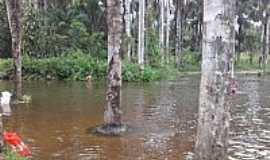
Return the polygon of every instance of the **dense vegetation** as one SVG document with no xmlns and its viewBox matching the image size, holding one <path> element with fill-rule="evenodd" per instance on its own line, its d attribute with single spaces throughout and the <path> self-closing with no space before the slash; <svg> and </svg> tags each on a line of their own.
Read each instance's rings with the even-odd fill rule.
<svg viewBox="0 0 270 160">
<path fill-rule="evenodd" d="M 89 55 L 84 54 L 80 52 L 75 52 L 77 53 L 69 54 L 64 57 L 52 57 L 39 59 L 35 58 L 31 58 L 30 56 L 25 56 L 23 59 L 23 67 L 24 79 L 29 80 L 78 80 L 83 81 L 87 79 L 90 75 L 92 79 L 105 79 L 107 71 L 107 62 L 104 60 L 100 60 Z M 147 81 L 158 80 L 162 78 L 173 78 L 177 72 L 173 66 L 159 67 L 145 66 L 144 70 L 141 70 L 139 65 L 125 62 L 123 65 L 123 73 L 122 73 L 124 81 Z M 2 73 L 1 77 L 7 79 L 11 78 L 13 72 L 13 68 L 11 59 L 7 59 L 3 60 L 0 60 L 0 69 Z M 171 77 L 167 75 L 170 73 Z"/>
<path fill-rule="evenodd" d="M 37 5 L 31 1 L 24 3 L 23 30 L 23 74 L 25 79 L 57 79 L 84 80 L 89 74 L 95 79 L 104 78 L 106 74 L 107 43 L 105 11 L 104 3 L 98 0 L 84 0 L 82 1 L 65 2 L 61 4 L 57 2 L 50 2 L 45 10 L 42 3 Z M 156 26 L 152 26 L 148 23 L 154 23 L 158 17 L 157 6 L 148 4 L 152 9 L 147 10 L 146 23 L 145 62 L 146 64 L 145 71 L 136 72 L 141 69 L 137 64 L 136 49 L 137 38 L 136 31 L 137 25 L 135 22 L 131 28 L 132 37 L 124 37 L 124 40 L 131 43 L 132 53 L 131 62 L 126 60 L 123 66 L 123 79 L 127 81 L 144 81 L 157 80 L 161 78 L 165 78 L 162 72 L 168 68 L 175 68 L 173 71 L 199 71 L 201 58 L 200 47 L 202 16 L 201 18 L 200 0 L 186 2 L 182 11 L 183 19 L 183 48 L 180 65 L 176 68 L 176 56 L 174 46 L 175 40 L 173 18 L 171 21 L 171 31 L 169 51 L 167 54 L 169 57 L 167 62 L 163 64 L 158 32 Z M 238 22 L 238 30 L 236 30 L 236 39 L 237 37 L 236 49 L 238 53 L 237 60 L 239 69 L 259 69 L 258 60 L 260 56 L 261 40 L 261 30 L 259 24 L 261 20 L 260 16 L 262 12 L 257 10 L 259 3 L 246 1 L 240 2 L 238 7 L 241 8 L 241 12 L 237 13 L 239 17 Z M 0 33 L 0 51 L 1 57 L 10 57 L 11 43 L 4 1 L 0 1 Z M 1 70 L 2 74 L 12 74 L 11 60 L 1 60 Z M 122 52 L 122 57 L 126 59 L 126 43 L 124 41 Z M 138 11 L 137 4 L 133 1 L 131 5 L 131 10 Z M 244 53 L 243 60 L 240 60 L 241 53 Z M 245 61 L 248 57 L 248 62 L 253 61 L 250 64 Z"/>
</svg>

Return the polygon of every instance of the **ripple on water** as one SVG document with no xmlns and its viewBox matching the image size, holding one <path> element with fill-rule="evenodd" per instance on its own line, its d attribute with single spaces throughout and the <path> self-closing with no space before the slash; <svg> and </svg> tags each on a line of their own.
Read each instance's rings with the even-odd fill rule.
<svg viewBox="0 0 270 160">
<path fill-rule="evenodd" d="M 81 154 L 80 152 L 77 159 L 84 160 L 89 160 L 104 159 L 104 157 L 102 155 L 103 150 L 102 149 L 100 146 L 88 146 L 90 147 L 85 147 L 82 152 Z"/>
<path fill-rule="evenodd" d="M 229 142 L 230 147 L 228 151 L 230 155 L 229 159 L 232 160 L 240 159 L 243 160 L 266 160 L 270 158 L 270 128 L 268 124 L 269 122 L 270 109 L 265 107 L 265 101 L 262 100 L 263 94 L 265 89 L 263 81 L 251 80 L 244 80 L 240 87 L 243 93 L 239 98 L 243 100 L 239 102 L 242 104 L 234 104 L 232 109 L 231 132 L 230 130 L 231 139 Z"/>
</svg>

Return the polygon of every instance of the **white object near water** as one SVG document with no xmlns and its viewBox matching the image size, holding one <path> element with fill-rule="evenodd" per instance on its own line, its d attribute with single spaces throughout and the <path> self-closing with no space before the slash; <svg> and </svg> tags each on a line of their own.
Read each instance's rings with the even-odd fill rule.
<svg viewBox="0 0 270 160">
<path fill-rule="evenodd" d="M 12 94 L 10 92 L 6 91 L 0 93 L 2 94 L 2 95 L 0 99 L 1 105 L 9 105 L 10 103 L 11 98 Z"/>
<path fill-rule="evenodd" d="M 8 104 L 3 104 L 5 105 L 1 105 L 2 110 L 2 114 L 5 116 L 11 116 L 12 111 L 10 105 Z"/>
</svg>

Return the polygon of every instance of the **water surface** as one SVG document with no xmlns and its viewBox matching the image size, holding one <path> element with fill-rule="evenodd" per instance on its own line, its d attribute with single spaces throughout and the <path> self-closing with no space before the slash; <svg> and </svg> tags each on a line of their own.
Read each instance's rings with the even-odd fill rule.
<svg viewBox="0 0 270 160">
<path fill-rule="evenodd" d="M 184 159 L 185 152 L 192 151 L 195 128 L 195 115 L 197 111 L 198 78 L 190 77 L 186 78 L 181 78 L 177 81 L 170 81 L 147 83 L 128 83 L 123 85 L 122 100 L 123 119 L 127 124 L 131 126 L 131 130 L 125 135 L 121 137 L 103 137 L 94 135 L 87 133 L 87 129 L 99 125 L 103 123 L 103 107 L 105 104 L 105 83 L 65 82 L 25 82 L 24 89 L 27 94 L 32 95 L 33 103 L 26 105 L 11 105 L 12 116 L 5 118 L 5 128 L 9 131 L 15 131 L 22 135 L 26 143 L 30 145 L 34 154 L 33 159 L 38 160 L 138 160 L 142 159 L 165 160 L 179 160 Z M 12 87 L 10 83 L 6 82 L 1 82 L 0 90 L 7 89 Z"/>
<path fill-rule="evenodd" d="M 105 83 L 63 82 L 25 82 L 24 89 L 27 94 L 32 95 L 33 103 L 26 105 L 11 105 L 12 115 L 4 118 L 5 129 L 9 131 L 15 131 L 22 135 L 26 143 L 30 145 L 34 154 L 33 159 L 38 160 L 184 160 L 188 153 L 193 152 L 194 140 L 196 136 L 196 124 L 198 100 L 199 80 L 199 76 L 189 76 L 185 77 L 180 77 L 174 81 L 166 81 L 147 83 L 123 83 L 122 101 L 123 119 L 127 124 L 131 126 L 131 130 L 125 135 L 121 137 L 102 137 L 87 133 L 87 129 L 94 127 L 103 123 L 103 108 L 105 104 Z M 259 78 L 255 76 L 238 76 L 240 84 L 240 89 L 237 95 L 231 98 L 231 118 L 230 145 L 229 152 L 231 160 L 266 160 L 270 158 L 270 77 Z M 12 88 L 11 83 L 3 81 L 0 84 L 0 90 Z"/>
</svg>

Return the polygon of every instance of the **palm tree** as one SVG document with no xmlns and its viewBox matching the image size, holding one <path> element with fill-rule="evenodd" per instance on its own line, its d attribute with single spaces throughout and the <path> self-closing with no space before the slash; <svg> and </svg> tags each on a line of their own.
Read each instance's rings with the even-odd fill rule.
<svg viewBox="0 0 270 160">
<path fill-rule="evenodd" d="M 107 103 L 105 107 L 104 120 L 105 124 L 102 126 L 97 128 L 97 132 L 104 134 L 119 134 L 125 131 L 124 124 L 122 126 L 120 104 L 121 106 L 121 87 L 122 83 L 121 68 L 121 63 L 120 50 L 122 41 L 123 23 L 121 12 L 121 0 L 107 0 L 107 14 L 108 36 L 108 67 L 107 82 L 106 101 Z"/>
<path fill-rule="evenodd" d="M 9 25 L 9 26 L 12 39 L 12 54 L 14 62 L 15 72 L 15 86 L 16 96 L 18 99 L 22 98 L 22 54 L 21 49 L 22 29 L 22 13 L 23 15 L 22 6 L 22 0 L 5 0 L 8 17 Z"/>
</svg>

